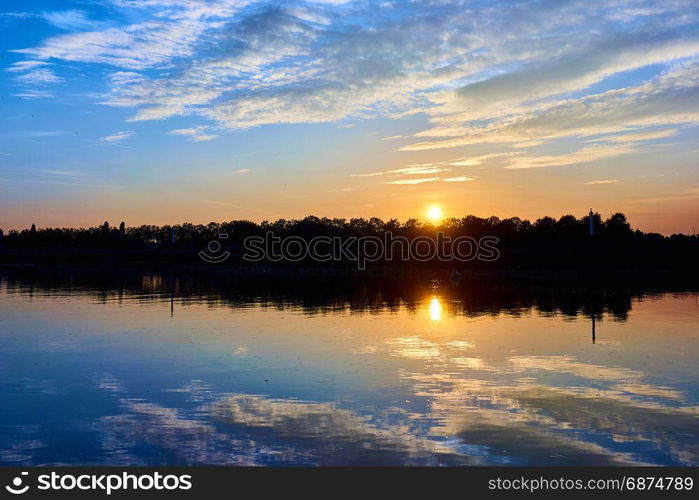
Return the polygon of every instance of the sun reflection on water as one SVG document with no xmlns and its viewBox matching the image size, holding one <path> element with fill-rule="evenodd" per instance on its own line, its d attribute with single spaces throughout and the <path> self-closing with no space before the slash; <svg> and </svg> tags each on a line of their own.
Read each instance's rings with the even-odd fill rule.
<svg viewBox="0 0 699 500">
<path fill-rule="evenodd" d="M 429 309 L 429 316 L 432 321 L 440 321 L 442 318 L 442 305 L 438 297 L 434 297 L 430 300 Z"/>
</svg>

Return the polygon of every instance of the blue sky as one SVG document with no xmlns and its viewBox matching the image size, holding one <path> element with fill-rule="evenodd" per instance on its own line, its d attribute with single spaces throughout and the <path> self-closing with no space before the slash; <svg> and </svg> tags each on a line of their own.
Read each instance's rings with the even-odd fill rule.
<svg viewBox="0 0 699 500">
<path fill-rule="evenodd" d="M 131 224 L 318 216 L 422 217 L 426 207 L 438 203 L 450 217 L 466 214 L 533 217 L 586 212 L 591 206 L 605 214 L 623 210 L 637 227 L 664 232 L 690 231 L 699 210 L 698 128 L 699 102 L 699 7 L 695 1 L 425 1 L 365 2 L 361 1 L 263 2 L 236 0 L 80 0 L 0 3 L 0 92 L 3 112 L 0 118 L 0 227 L 97 225 L 106 219 Z"/>
</svg>

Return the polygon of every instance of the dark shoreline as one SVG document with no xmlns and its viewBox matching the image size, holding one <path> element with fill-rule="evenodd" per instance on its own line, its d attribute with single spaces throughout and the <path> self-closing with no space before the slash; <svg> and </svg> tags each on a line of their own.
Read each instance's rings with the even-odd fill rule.
<svg viewBox="0 0 699 500">
<path fill-rule="evenodd" d="M 37 276 L 70 273 L 89 275 L 100 274 L 104 276 L 136 273 L 151 274 L 214 276 L 224 276 L 244 279 L 248 278 L 290 281 L 315 280 L 377 282 L 382 280 L 415 281 L 436 280 L 442 282 L 482 282 L 531 285 L 570 286 L 583 285 L 621 287 L 664 287 L 688 290 L 699 290 L 699 270 L 695 268 L 598 268 L 586 266 L 576 267 L 543 267 L 470 265 L 462 263 L 458 265 L 389 265 L 378 263 L 361 270 L 348 265 L 258 264 L 239 262 L 216 264 L 170 261 L 120 260 L 109 262 L 98 260 L 84 260 L 80 262 L 74 261 L 0 262 L 0 274 L 16 276 Z"/>
</svg>

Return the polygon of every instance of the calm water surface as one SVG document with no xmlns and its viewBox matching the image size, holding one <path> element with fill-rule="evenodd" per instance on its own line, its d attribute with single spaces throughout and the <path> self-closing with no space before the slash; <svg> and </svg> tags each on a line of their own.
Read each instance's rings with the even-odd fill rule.
<svg viewBox="0 0 699 500">
<path fill-rule="evenodd" d="M 590 300 L 581 291 L 563 296 L 497 291 L 484 295 L 435 282 L 416 291 L 388 293 L 354 289 L 349 295 L 317 290 L 298 298 L 293 290 L 239 293 L 227 285 L 205 284 L 187 288 L 179 281 L 148 274 L 119 287 L 78 283 L 41 284 L 28 280 L 0 278 L 0 465 L 58 464 L 153 465 L 201 464 L 322 465 L 518 465 L 699 464 L 699 311 L 696 293 L 602 294 Z"/>
</svg>

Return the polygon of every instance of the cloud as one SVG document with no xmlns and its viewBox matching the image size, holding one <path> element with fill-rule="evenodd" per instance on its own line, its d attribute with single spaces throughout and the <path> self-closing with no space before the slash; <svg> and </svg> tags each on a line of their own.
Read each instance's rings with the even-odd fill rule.
<svg viewBox="0 0 699 500">
<path fill-rule="evenodd" d="M 25 90 L 27 91 L 10 94 L 13 96 L 26 99 L 49 98 L 54 97 L 54 94 L 51 92 L 43 90 Z"/>
<path fill-rule="evenodd" d="M 402 168 L 390 170 L 386 172 L 375 172 L 360 174 L 352 174 L 351 177 L 373 177 L 387 175 L 392 177 L 433 174 L 446 171 L 450 171 L 451 169 L 444 166 L 444 162 L 440 162 L 436 163 L 415 164 Z M 429 182 L 435 180 L 439 180 L 439 177 L 435 178 L 408 179 L 385 182 L 388 184 L 418 184 L 424 182 Z"/>
<path fill-rule="evenodd" d="M 43 66 L 50 65 L 51 63 L 44 61 L 25 60 L 23 61 L 18 61 L 12 64 L 8 68 L 4 69 L 9 72 L 22 72 L 37 68 Z"/>
<path fill-rule="evenodd" d="M 529 141 L 525 141 L 513 144 L 513 147 L 520 148 L 527 148 L 537 146 L 544 144 L 544 141 L 540 140 L 531 140 Z"/>
<path fill-rule="evenodd" d="M 0 14 L 0 18 L 17 19 L 25 19 L 30 18 L 35 16 L 35 14 L 27 12 L 3 12 L 1 13 Z"/>
<path fill-rule="evenodd" d="M 596 146 L 584 148 L 570 153 L 557 155 L 545 156 L 522 156 L 514 158 L 505 168 L 508 169 L 521 169 L 551 167 L 567 166 L 592 162 L 601 159 L 632 153 L 637 151 L 633 145 L 622 144 L 614 146 Z"/>
<path fill-rule="evenodd" d="M 553 138 L 607 135 L 669 125 L 679 128 L 696 122 L 698 84 L 691 72 L 699 52 L 698 17 L 692 3 L 635 0 L 619 5 L 600 0 L 555 2 L 499 1 L 484 4 L 419 0 L 412 2 L 289 2 L 274 4 L 244 0 L 111 0 L 113 25 L 105 26 L 77 10 L 41 14 L 47 21 L 68 30 L 86 30 L 51 36 L 32 46 L 13 50 L 36 63 L 104 65 L 107 89 L 99 99 L 102 104 L 132 110 L 131 121 L 162 120 L 177 116 L 209 120 L 216 130 L 237 130 L 273 124 L 320 123 L 376 117 L 401 118 L 421 113 L 431 124 L 414 136 L 422 139 L 398 149 L 407 152 L 460 147 L 477 143 L 508 144 L 518 148 L 545 147 Z M 212 134 L 189 134 L 195 140 L 209 140 Z M 673 81 L 671 73 L 686 73 Z"/>
<path fill-rule="evenodd" d="M 233 172 L 233 173 L 238 174 L 243 174 L 251 172 L 251 169 L 247 168 L 243 169 L 240 169 Z"/>
<path fill-rule="evenodd" d="M 46 175 L 64 177 L 80 177 L 84 175 L 82 172 L 70 170 L 50 169 L 40 169 L 35 172 Z"/>
<path fill-rule="evenodd" d="M 441 178 L 437 177 L 430 177 L 432 178 L 409 179 L 403 179 L 391 181 L 386 182 L 386 184 L 405 185 L 412 185 L 437 181 Z"/>
<path fill-rule="evenodd" d="M 61 136 L 67 134 L 67 131 L 57 130 L 32 130 L 28 131 L 24 131 L 16 132 L 7 135 L 10 137 L 23 138 L 35 139 L 36 138 L 43 138 Z"/>
<path fill-rule="evenodd" d="M 0 12 L 0 26 L 5 27 L 13 27 L 17 24 L 27 19 L 31 18 L 36 17 L 36 14 L 28 12 Z"/>
<path fill-rule="evenodd" d="M 189 136 L 193 141 L 198 142 L 210 141 L 218 137 L 218 135 L 207 133 L 208 127 L 193 127 L 191 128 L 169 130 L 169 134 Z"/>
<path fill-rule="evenodd" d="M 93 20 L 88 18 L 85 12 L 77 10 L 68 10 L 64 11 L 59 11 L 43 12 L 39 15 L 48 23 L 63 30 L 75 30 L 96 29 L 102 27 L 106 23 Z"/>
<path fill-rule="evenodd" d="M 477 166 L 481 165 L 486 162 L 493 159 L 507 157 L 519 154 L 515 152 L 507 152 L 503 153 L 498 153 L 469 157 L 457 158 L 449 162 L 449 165 L 456 166 Z"/>
<path fill-rule="evenodd" d="M 111 144 L 118 144 L 132 136 L 136 132 L 130 131 L 119 131 L 121 132 L 116 132 L 112 134 L 101 138 L 101 141 Z"/>
<path fill-rule="evenodd" d="M 667 129 L 663 130 L 633 133 L 626 133 L 622 135 L 608 136 L 596 139 L 594 141 L 621 142 L 639 142 L 660 139 L 671 137 L 677 133 L 678 129 Z"/>
<path fill-rule="evenodd" d="M 461 176 L 457 176 L 459 177 L 454 177 L 441 179 L 445 182 L 467 182 L 475 180 L 475 178 L 471 177 Z"/>
<path fill-rule="evenodd" d="M 611 90 L 582 97 L 553 101 L 538 105 L 516 116 L 472 127 L 460 137 L 443 140 L 418 142 L 400 147 L 400 151 L 418 151 L 449 148 L 482 143 L 519 143 L 523 141 L 549 139 L 575 136 L 580 137 L 636 131 L 643 128 L 665 125 L 690 125 L 699 123 L 699 64 L 691 62 L 676 67 L 640 85 Z"/>
<path fill-rule="evenodd" d="M 442 165 L 438 163 L 436 164 L 412 165 L 407 167 L 393 170 L 391 170 L 387 173 L 395 174 L 406 175 L 417 175 L 432 174 L 452 170 L 449 168 L 445 168 L 441 166 Z"/>
<path fill-rule="evenodd" d="M 384 172 L 371 172 L 373 173 L 355 174 L 350 175 L 353 177 L 371 177 L 384 175 Z"/>
<path fill-rule="evenodd" d="M 617 179 L 608 179 L 606 180 L 599 180 L 589 181 L 584 184 L 588 185 L 603 185 L 616 183 L 621 182 Z"/>
<path fill-rule="evenodd" d="M 462 120 L 474 120 L 492 117 L 499 114 L 511 114 L 513 104 L 520 107 L 526 102 L 554 95 L 559 95 L 586 88 L 614 74 L 662 62 L 681 59 L 699 54 L 699 37 L 689 38 L 671 30 L 664 33 L 649 33 L 645 31 L 620 33 L 614 32 L 606 36 L 594 37 L 593 42 L 575 50 L 564 52 L 550 60 L 525 63 L 520 69 L 473 83 L 459 89 L 455 92 L 454 99 Z"/>
<path fill-rule="evenodd" d="M 20 83 L 32 85 L 44 85 L 56 83 L 63 81 L 63 79 L 57 76 L 52 70 L 44 68 L 32 70 L 14 78 Z"/>
<path fill-rule="evenodd" d="M 117 1 L 115 5 L 128 9 L 150 9 L 147 20 L 122 26 L 61 35 L 49 38 L 37 47 L 12 50 L 17 53 L 24 54 L 43 60 L 52 58 L 76 62 L 106 64 L 120 68 L 143 69 L 166 63 L 172 60 L 192 55 L 195 45 L 208 30 L 219 25 L 214 20 L 232 15 L 237 9 L 236 3 L 242 5 L 247 2 L 224 1 L 204 2 L 148 1 L 138 3 Z M 80 25 L 94 28 L 98 25 L 88 20 L 76 11 L 44 14 L 44 18 L 67 27 Z"/>
</svg>

